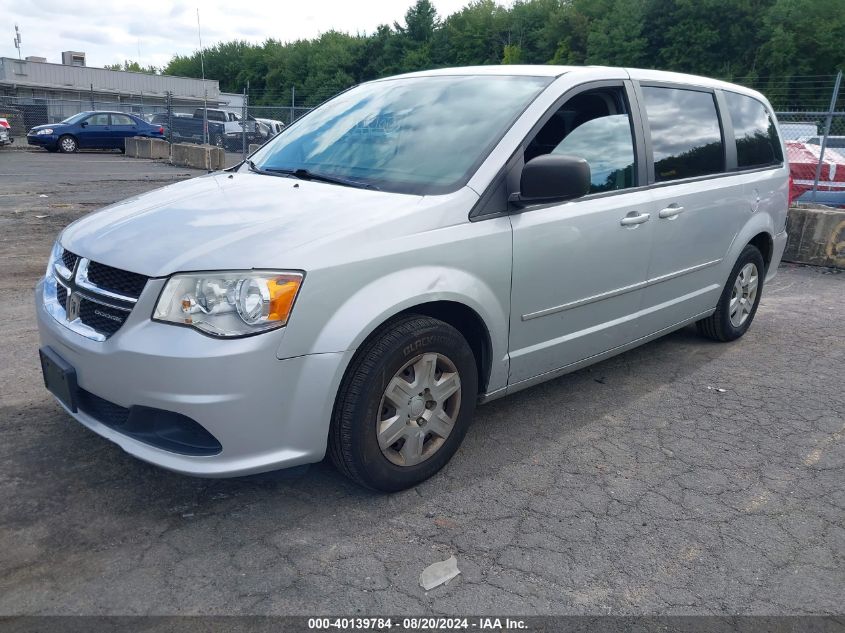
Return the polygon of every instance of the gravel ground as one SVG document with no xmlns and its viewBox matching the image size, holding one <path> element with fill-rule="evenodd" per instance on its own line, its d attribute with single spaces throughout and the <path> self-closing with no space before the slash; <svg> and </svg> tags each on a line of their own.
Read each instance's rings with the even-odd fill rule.
<svg viewBox="0 0 845 633">
<path fill-rule="evenodd" d="M 394 495 L 372 494 L 349 483 L 324 462 L 310 468 L 230 480 L 199 480 L 168 473 L 137 461 L 70 419 L 42 388 L 31 289 L 42 272 L 52 240 L 63 225 L 101 205 L 197 174 L 188 170 L 106 154 L 51 155 L 42 152 L 0 151 L 0 314 L 5 332 L 0 346 L 0 614 L 426 613 L 527 614 L 842 614 L 845 597 L 845 275 L 822 269 L 785 266 L 765 289 L 755 323 L 743 340 L 730 344 L 709 343 L 689 328 L 597 365 L 482 407 L 460 451 L 442 473 L 415 489 Z M 462 574 L 448 584 L 424 593 L 417 582 L 423 567 L 454 554 Z"/>
</svg>

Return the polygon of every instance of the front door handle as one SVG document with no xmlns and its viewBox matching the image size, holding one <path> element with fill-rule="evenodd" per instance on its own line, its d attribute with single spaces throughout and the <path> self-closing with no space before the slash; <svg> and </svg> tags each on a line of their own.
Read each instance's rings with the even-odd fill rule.
<svg viewBox="0 0 845 633">
<path fill-rule="evenodd" d="M 619 221 L 622 226 L 632 226 L 642 224 L 650 219 L 650 215 L 647 213 L 643 213 L 641 214 L 635 211 L 631 211 Z"/>
<path fill-rule="evenodd" d="M 674 205 L 670 205 L 670 206 L 659 211 L 659 218 L 665 219 L 669 219 L 674 218 L 681 214 L 684 210 L 683 206 Z"/>
</svg>

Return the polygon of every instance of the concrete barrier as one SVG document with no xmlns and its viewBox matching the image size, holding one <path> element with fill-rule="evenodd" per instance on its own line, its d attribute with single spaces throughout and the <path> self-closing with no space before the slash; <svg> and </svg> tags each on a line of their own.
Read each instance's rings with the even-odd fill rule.
<svg viewBox="0 0 845 633">
<path fill-rule="evenodd" d="M 818 205 L 801 205 L 790 208 L 787 222 L 788 242 L 783 257 L 784 261 L 845 269 L 845 210 Z"/>
<path fill-rule="evenodd" d="M 166 140 L 143 137 L 134 137 L 125 139 L 125 155 L 135 158 L 157 159 L 168 158 L 170 155 L 170 145 Z"/>
<path fill-rule="evenodd" d="M 219 170 L 225 168 L 225 151 L 223 148 L 211 145 L 185 144 L 172 144 L 171 162 L 175 165 L 191 167 L 208 170 Z"/>
</svg>

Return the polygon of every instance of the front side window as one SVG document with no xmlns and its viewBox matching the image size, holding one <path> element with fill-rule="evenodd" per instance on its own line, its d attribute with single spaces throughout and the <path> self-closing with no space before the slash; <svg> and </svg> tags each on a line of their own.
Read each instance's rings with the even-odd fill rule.
<svg viewBox="0 0 845 633">
<path fill-rule="evenodd" d="M 267 171 L 292 171 L 301 170 L 353 180 L 382 190 L 423 195 L 453 191 L 464 184 L 524 109 L 553 79 L 548 77 L 483 75 L 455 75 L 403 78 L 378 81 L 360 85 L 339 95 L 286 128 L 252 157 L 255 167 Z"/>
<path fill-rule="evenodd" d="M 733 126 L 736 143 L 738 168 L 760 167 L 779 164 L 783 161 L 782 150 L 775 123 L 761 102 L 751 97 L 731 92 L 724 93 Z"/>
<path fill-rule="evenodd" d="M 579 94 L 569 100 L 553 114 L 529 143 L 524 156 L 526 162 L 537 156 L 545 154 L 561 154 L 585 159 L 590 166 L 591 176 L 590 194 L 628 188 L 635 186 L 635 154 L 629 110 L 622 88 L 614 89 L 602 89 Z"/>
<path fill-rule="evenodd" d="M 87 123 L 91 126 L 109 126 L 109 114 L 95 114 L 87 119 Z"/>
<path fill-rule="evenodd" d="M 662 182 L 719 173 L 725 170 L 722 136 L 715 102 L 712 93 L 686 89 L 655 87 L 642 87 L 646 112 L 650 130 L 656 182 Z"/>
</svg>

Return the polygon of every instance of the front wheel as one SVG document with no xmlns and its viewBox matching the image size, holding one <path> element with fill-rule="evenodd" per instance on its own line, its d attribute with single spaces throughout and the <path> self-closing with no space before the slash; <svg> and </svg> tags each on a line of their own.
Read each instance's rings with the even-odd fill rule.
<svg viewBox="0 0 845 633">
<path fill-rule="evenodd" d="M 721 295 L 715 312 L 710 316 L 697 322 L 698 333 L 714 340 L 725 342 L 738 339 L 748 330 L 755 316 L 761 296 L 765 274 L 765 262 L 757 246 L 749 244 L 744 248 L 736 262 Z"/>
<path fill-rule="evenodd" d="M 329 442 L 330 457 L 339 470 L 363 486 L 384 491 L 398 491 L 414 485 L 433 475 L 446 464 L 458 448 L 470 425 L 477 396 L 477 369 L 473 352 L 459 331 L 444 322 L 422 315 L 407 315 L 389 323 L 363 346 L 353 360 L 341 384 L 332 419 Z"/>
<path fill-rule="evenodd" d="M 78 151 L 78 144 L 75 138 L 71 136 L 63 136 L 58 140 L 58 145 L 61 152 L 66 153 L 74 153 Z"/>
</svg>

